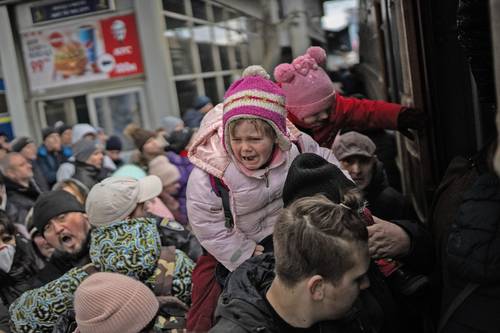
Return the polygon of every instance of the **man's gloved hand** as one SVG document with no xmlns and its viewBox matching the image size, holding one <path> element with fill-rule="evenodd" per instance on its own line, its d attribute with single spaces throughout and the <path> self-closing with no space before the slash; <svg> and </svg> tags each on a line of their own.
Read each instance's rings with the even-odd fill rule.
<svg viewBox="0 0 500 333">
<path fill-rule="evenodd" d="M 397 127 L 400 132 L 411 140 L 414 140 L 414 135 L 408 129 L 413 129 L 420 130 L 424 128 L 427 121 L 427 117 L 423 112 L 413 108 L 409 107 L 410 108 L 405 108 L 399 113 L 397 121 Z"/>
</svg>

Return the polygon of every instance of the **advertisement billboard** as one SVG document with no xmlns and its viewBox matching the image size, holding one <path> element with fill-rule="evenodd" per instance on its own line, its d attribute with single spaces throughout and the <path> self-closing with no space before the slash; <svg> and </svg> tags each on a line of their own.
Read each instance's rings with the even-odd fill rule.
<svg viewBox="0 0 500 333">
<path fill-rule="evenodd" d="M 28 31 L 21 33 L 24 60 L 31 90 L 34 91 L 80 83 L 134 75 L 143 74 L 143 67 L 139 42 L 134 14 L 130 14 L 100 19 L 96 18 L 81 20 L 56 27 L 45 27 Z"/>
</svg>

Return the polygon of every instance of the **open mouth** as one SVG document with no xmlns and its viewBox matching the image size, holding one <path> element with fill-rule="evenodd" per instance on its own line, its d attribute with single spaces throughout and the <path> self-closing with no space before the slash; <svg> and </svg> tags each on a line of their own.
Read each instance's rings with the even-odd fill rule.
<svg viewBox="0 0 500 333">
<path fill-rule="evenodd" d="M 245 161 L 246 161 L 250 162 L 255 160 L 256 158 L 256 156 L 242 156 L 242 160 Z"/>
<path fill-rule="evenodd" d="M 67 244 L 71 243 L 73 238 L 71 236 L 67 235 L 63 235 L 60 239 L 63 244 Z"/>
</svg>

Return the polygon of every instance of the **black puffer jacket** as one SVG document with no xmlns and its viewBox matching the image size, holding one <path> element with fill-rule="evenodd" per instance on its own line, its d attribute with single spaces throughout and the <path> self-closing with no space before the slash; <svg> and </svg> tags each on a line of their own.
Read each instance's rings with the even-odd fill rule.
<svg viewBox="0 0 500 333">
<path fill-rule="evenodd" d="M 16 235 L 16 251 L 14 257 L 14 261 L 10 271 L 7 273 L 0 271 L 0 297 L 3 303 L 8 306 L 25 291 L 35 287 L 32 283 L 32 278 L 36 275 L 42 264 L 41 260 L 38 259 L 32 247 L 32 243 L 26 239 L 19 235 Z"/>
<path fill-rule="evenodd" d="M 273 315 L 273 310 L 265 299 L 265 295 L 275 276 L 274 270 L 275 262 L 272 254 L 264 254 L 247 260 L 232 273 L 220 298 L 215 314 L 217 323 L 209 332 L 282 332 L 280 324 Z M 391 295 L 377 269 L 371 266 L 369 272 L 371 287 L 361 293 L 350 317 L 340 321 L 331 321 L 319 323 L 308 329 L 300 332 L 340 332 L 344 333 L 359 332 L 369 333 L 378 332 L 398 332 L 395 323 L 397 317 Z"/>
<path fill-rule="evenodd" d="M 411 248 L 409 254 L 403 258 L 399 258 L 414 271 L 422 273 L 427 273 L 433 268 L 434 256 L 434 246 L 431 235 L 425 226 L 417 221 L 416 215 L 412 206 L 408 199 L 389 185 L 382 164 L 377 161 L 372 179 L 370 183 L 364 192 L 365 198 L 368 202 L 368 207 L 374 216 L 391 222 L 404 229 L 411 239 Z"/>
<path fill-rule="evenodd" d="M 500 332 L 500 316 L 498 315 L 500 307 L 500 180 L 496 175 L 489 173 L 480 176 L 471 188 L 465 193 L 455 221 L 451 227 L 445 254 L 444 277 L 443 310 L 447 308 L 452 301 L 469 282 L 477 283 L 481 286 L 473 292 L 457 310 L 448 323 L 443 332 L 457 333 L 466 332 Z"/>
<path fill-rule="evenodd" d="M 92 165 L 91 165 L 77 161 L 75 161 L 75 172 L 72 178 L 76 179 L 83 183 L 90 190 L 93 186 L 111 175 L 112 171 L 104 167 L 99 169 Z"/>
</svg>

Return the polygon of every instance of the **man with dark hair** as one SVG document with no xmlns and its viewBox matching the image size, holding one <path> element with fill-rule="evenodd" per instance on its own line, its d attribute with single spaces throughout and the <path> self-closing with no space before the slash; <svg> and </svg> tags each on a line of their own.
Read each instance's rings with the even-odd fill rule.
<svg viewBox="0 0 500 333">
<path fill-rule="evenodd" d="M 300 198 L 285 209 L 275 227 L 273 236 L 275 255 L 275 259 L 269 254 L 260 255 L 245 262 L 233 272 L 220 299 L 216 312 L 217 323 L 210 332 L 249 332 L 253 331 L 290 332 L 302 328 L 304 332 L 336 331 L 343 332 L 355 332 L 356 323 L 350 320 L 343 320 L 350 312 L 361 290 L 367 288 L 370 284 L 366 274 L 369 266 L 368 236 L 365 224 L 358 212 L 362 201 L 354 194 L 342 204 L 337 204 L 322 196 Z"/>
</svg>

